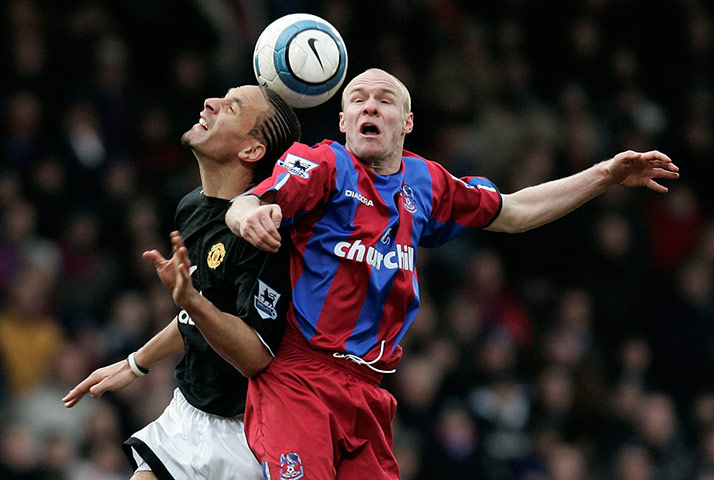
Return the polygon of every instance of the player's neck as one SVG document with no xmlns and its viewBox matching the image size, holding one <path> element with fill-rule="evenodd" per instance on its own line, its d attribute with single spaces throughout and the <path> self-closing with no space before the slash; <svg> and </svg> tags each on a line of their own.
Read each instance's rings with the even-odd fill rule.
<svg viewBox="0 0 714 480">
<path fill-rule="evenodd" d="M 199 160 L 199 169 L 201 180 L 201 184 L 205 195 L 211 197 L 230 200 L 243 193 L 251 186 L 252 180 L 252 171 L 243 167 L 239 162 L 232 162 L 225 164 L 221 164 L 211 163 L 210 168 L 205 166 Z"/>
<path fill-rule="evenodd" d="M 373 154 L 370 152 L 357 152 L 352 149 L 346 144 L 346 149 L 361 162 L 377 174 L 382 176 L 391 175 L 397 173 L 401 170 L 402 162 L 402 155 L 403 151 L 401 145 L 396 147 L 388 154 L 384 154 L 380 152 Z"/>
<path fill-rule="evenodd" d="M 382 176 L 395 174 L 400 171 L 402 159 L 401 155 L 392 155 L 392 156 L 380 158 L 375 160 L 371 159 L 362 160 L 367 166 L 377 174 Z"/>
</svg>

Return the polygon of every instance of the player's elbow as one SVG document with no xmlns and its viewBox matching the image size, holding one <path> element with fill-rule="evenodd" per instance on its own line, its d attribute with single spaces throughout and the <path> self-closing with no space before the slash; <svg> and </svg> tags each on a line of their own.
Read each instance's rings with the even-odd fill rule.
<svg viewBox="0 0 714 480">
<path fill-rule="evenodd" d="M 535 216 L 533 209 L 519 201 L 515 194 L 503 195 L 503 202 L 501 210 L 496 218 L 486 229 L 490 231 L 513 234 L 526 232 L 540 225 L 539 221 Z"/>
<path fill-rule="evenodd" d="M 248 362 L 244 362 L 244 364 L 239 367 L 237 367 L 241 374 L 249 378 L 254 376 L 260 373 L 265 370 L 272 360 L 273 357 L 266 351 L 262 351 L 260 354 L 256 355 Z"/>
<path fill-rule="evenodd" d="M 528 225 L 514 217 L 501 213 L 485 230 L 496 232 L 512 234 L 519 233 L 529 230 Z"/>
</svg>

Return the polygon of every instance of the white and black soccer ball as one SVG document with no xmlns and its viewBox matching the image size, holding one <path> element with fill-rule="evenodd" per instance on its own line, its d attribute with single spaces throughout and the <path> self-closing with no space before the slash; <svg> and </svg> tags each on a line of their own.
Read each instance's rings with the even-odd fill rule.
<svg viewBox="0 0 714 480">
<path fill-rule="evenodd" d="M 339 33 L 330 23 L 319 17 L 311 14 L 298 13 L 284 16 L 274 21 L 262 32 L 257 41 L 254 52 L 254 71 L 258 83 L 278 93 L 294 108 L 308 108 L 322 104 L 334 95 L 343 83 L 347 70 L 347 51 L 343 40 Z"/>
</svg>

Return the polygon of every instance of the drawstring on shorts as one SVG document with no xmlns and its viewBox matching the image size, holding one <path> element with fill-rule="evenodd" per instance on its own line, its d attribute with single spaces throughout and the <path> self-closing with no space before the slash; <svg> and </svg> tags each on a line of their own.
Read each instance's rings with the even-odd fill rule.
<svg viewBox="0 0 714 480">
<path fill-rule="evenodd" d="M 382 370 L 372 366 L 381 359 L 383 355 L 385 346 L 385 340 L 382 340 L 380 346 L 380 352 L 378 356 L 371 361 L 367 361 L 357 355 L 340 353 L 341 352 L 334 352 L 332 357 L 345 359 L 357 364 L 366 366 L 370 369 L 378 373 L 383 374 L 391 374 L 396 372 L 396 369 L 386 370 Z"/>
</svg>

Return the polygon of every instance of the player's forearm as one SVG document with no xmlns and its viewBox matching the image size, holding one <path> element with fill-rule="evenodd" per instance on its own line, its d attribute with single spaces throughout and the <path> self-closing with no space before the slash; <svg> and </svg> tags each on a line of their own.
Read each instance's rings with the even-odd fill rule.
<svg viewBox="0 0 714 480">
<path fill-rule="evenodd" d="M 179 330 L 176 316 L 168 325 L 153 337 L 136 352 L 135 359 L 138 365 L 147 368 L 164 359 L 180 353 L 184 348 L 183 340 Z"/>
<path fill-rule="evenodd" d="M 226 224 L 235 235 L 240 235 L 240 228 L 242 220 L 246 214 L 258 208 L 261 203 L 259 198 L 253 195 L 244 195 L 234 200 L 226 213 L 225 220 Z"/>
<path fill-rule="evenodd" d="M 488 229 L 494 231 L 512 233 L 523 232 L 551 222 L 571 212 L 603 192 L 615 183 L 607 170 L 607 161 L 596 164 L 585 170 L 573 175 L 520 190 L 512 194 L 503 195 L 503 207 L 501 213 Z"/>
<path fill-rule="evenodd" d="M 200 295 L 193 295 L 182 306 L 190 316 L 212 348 L 246 377 L 251 377 L 262 371 L 271 361 L 272 357 L 255 332 L 239 317 L 220 311 L 212 302 Z"/>
</svg>

